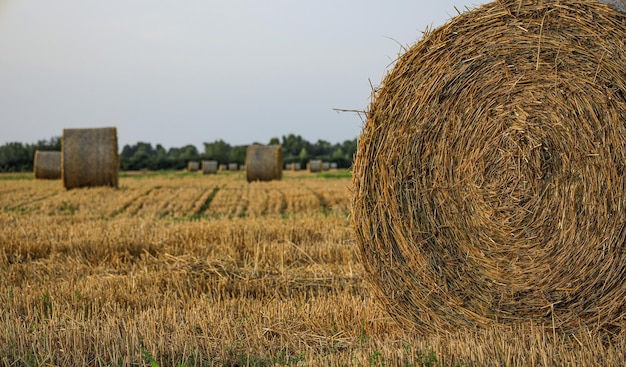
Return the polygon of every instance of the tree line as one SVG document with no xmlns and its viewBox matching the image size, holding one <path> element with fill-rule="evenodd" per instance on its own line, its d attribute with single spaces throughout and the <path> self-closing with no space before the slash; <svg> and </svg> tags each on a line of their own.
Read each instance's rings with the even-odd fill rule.
<svg viewBox="0 0 626 367">
<path fill-rule="evenodd" d="M 220 139 L 210 143 L 203 143 L 203 151 L 199 151 L 194 145 L 188 145 L 166 149 L 160 144 L 154 146 L 150 143 L 140 142 L 133 145 L 124 145 L 120 153 L 120 170 L 137 170 L 144 169 L 155 170 L 184 169 L 189 161 L 215 160 L 222 164 L 233 163 L 244 164 L 247 145 L 231 145 Z M 289 134 L 280 138 L 274 137 L 267 143 L 271 145 L 281 144 L 283 152 L 283 159 L 285 163 L 299 163 L 304 167 L 309 160 L 316 159 L 331 162 L 336 162 L 339 168 L 351 168 L 353 156 L 357 148 L 357 139 L 349 140 L 334 144 L 324 140 L 319 140 L 314 143 L 308 141 L 299 135 Z M 0 147 L 0 172 L 17 172 L 32 171 L 35 150 L 61 150 L 61 137 L 54 137 L 48 140 L 41 140 L 34 144 L 25 144 L 17 142 L 7 143 Z"/>
<path fill-rule="evenodd" d="M 61 137 L 54 137 L 48 140 L 40 140 L 33 144 L 25 144 L 17 142 L 13 142 L 7 143 L 0 147 L 0 172 L 19 172 L 32 171 L 33 167 L 34 155 L 36 150 L 44 150 L 61 151 Z"/>
</svg>

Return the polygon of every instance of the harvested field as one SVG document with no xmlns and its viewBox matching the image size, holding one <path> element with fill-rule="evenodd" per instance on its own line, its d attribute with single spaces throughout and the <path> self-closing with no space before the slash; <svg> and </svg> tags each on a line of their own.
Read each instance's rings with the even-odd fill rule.
<svg viewBox="0 0 626 367">
<path fill-rule="evenodd" d="M 352 238 L 348 215 L 350 177 L 326 178 L 304 172 L 285 172 L 282 181 L 246 183 L 245 171 L 220 175 L 198 175 L 181 172 L 120 174 L 119 188 L 103 187 L 66 190 L 57 182 L 33 179 L 33 175 L 0 175 L 0 326 L 0 365 L 151 365 L 151 359 L 160 366 L 271 366 L 276 365 L 321 366 L 331 365 L 354 366 L 413 365 L 417 366 L 526 365 L 623 365 L 626 343 L 619 340 L 609 344 L 584 332 L 563 336 L 533 328 L 475 332 L 454 336 L 416 337 L 408 333 L 382 310 L 364 279 L 364 272 Z"/>
</svg>

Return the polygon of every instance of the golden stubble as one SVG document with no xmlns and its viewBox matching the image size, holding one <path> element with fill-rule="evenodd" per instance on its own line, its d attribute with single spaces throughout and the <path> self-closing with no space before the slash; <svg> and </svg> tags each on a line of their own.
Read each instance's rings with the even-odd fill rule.
<svg viewBox="0 0 626 367">
<path fill-rule="evenodd" d="M 408 365 L 435 361 L 441 365 L 460 364 L 541 365 L 570 363 L 589 366 L 601 360 L 614 365 L 623 360 L 623 345 L 610 345 L 583 334 L 569 338 L 547 334 L 542 330 L 519 330 L 467 333 L 456 337 L 412 334 L 387 315 L 372 296 L 353 242 L 348 215 L 350 178 L 324 179 L 305 172 L 286 172 L 282 181 L 247 184 L 242 172 L 207 176 L 178 173 L 149 174 L 120 177 L 120 188 L 91 188 L 66 191 L 58 181 L 38 180 L 0 180 L 0 337 L 0 364 L 88 365 L 103 364 L 126 365 L 147 363 L 147 354 L 161 365 Z"/>
</svg>

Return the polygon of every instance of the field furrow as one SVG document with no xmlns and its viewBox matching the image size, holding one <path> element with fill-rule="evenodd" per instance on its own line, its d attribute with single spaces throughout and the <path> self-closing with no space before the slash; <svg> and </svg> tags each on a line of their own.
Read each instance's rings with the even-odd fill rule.
<svg viewBox="0 0 626 367">
<path fill-rule="evenodd" d="M 11 210 L 26 211 L 30 212 L 39 210 L 41 203 L 47 199 L 65 191 L 60 180 L 49 180 L 36 182 L 32 180 L 7 180 L 5 181 L 0 181 L 0 208 L 4 210 Z"/>
<path fill-rule="evenodd" d="M 310 190 L 299 185 L 294 185 L 285 190 L 286 209 L 286 213 L 290 215 L 298 215 L 304 213 L 320 212 L 320 208 L 319 201 L 316 195 Z"/>
<path fill-rule="evenodd" d="M 218 218 L 223 217 L 231 217 L 235 216 L 243 198 L 244 192 L 247 188 L 247 183 L 243 182 L 237 182 L 223 186 L 216 194 L 211 203 L 210 207 L 205 210 L 204 214 L 210 217 L 214 217 Z"/>
<path fill-rule="evenodd" d="M 247 201 L 248 203 L 246 213 L 247 216 L 253 218 L 262 216 L 266 214 L 268 209 L 268 186 L 266 182 L 252 182 L 248 184 L 247 197 Z"/>
<path fill-rule="evenodd" d="M 285 199 L 285 195 L 283 191 L 285 184 L 276 185 L 267 189 L 266 193 L 267 197 L 267 206 L 266 215 L 271 216 L 281 216 L 285 213 L 286 203 Z"/>
</svg>

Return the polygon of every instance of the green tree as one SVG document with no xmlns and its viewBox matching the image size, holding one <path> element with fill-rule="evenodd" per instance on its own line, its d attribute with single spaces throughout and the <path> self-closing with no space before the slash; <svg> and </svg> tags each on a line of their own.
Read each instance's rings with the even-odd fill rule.
<svg viewBox="0 0 626 367">
<path fill-rule="evenodd" d="M 173 147 L 168 150 L 168 155 L 167 160 L 169 164 L 169 169 L 184 169 L 187 165 L 188 161 L 193 160 L 199 160 L 200 158 L 196 147 L 192 145 L 188 145 L 179 148 Z"/>
<path fill-rule="evenodd" d="M 298 156 L 300 162 L 303 168 L 304 167 L 306 166 L 306 164 L 310 158 L 308 151 L 307 152 L 306 148 L 302 148 Z"/>
<path fill-rule="evenodd" d="M 182 152 L 180 157 L 183 161 L 184 163 L 184 167 L 186 166 L 187 162 L 191 161 L 195 161 L 200 159 L 199 153 L 196 147 L 192 145 L 187 145 L 182 148 Z"/>
<path fill-rule="evenodd" d="M 17 142 L 12 142 L 6 144 L 0 148 L 0 171 L 5 172 L 27 171 L 29 168 L 32 169 L 32 161 L 35 155 L 31 156 L 29 149 L 21 143 Z"/>
<path fill-rule="evenodd" d="M 222 164 L 228 164 L 231 160 L 231 153 L 232 147 L 227 143 L 220 139 L 215 141 L 212 143 L 204 143 L 204 159 L 215 160 Z"/>
<path fill-rule="evenodd" d="M 333 161 L 336 161 L 338 163 L 338 167 L 343 168 L 350 168 L 352 165 L 354 155 L 357 149 L 357 138 L 352 140 L 346 140 L 341 144 L 336 144 L 336 149 L 333 153 Z M 342 154 L 343 152 L 343 158 L 339 158 L 339 154 L 337 151 L 339 148 Z"/>
<path fill-rule="evenodd" d="M 287 155 L 297 156 L 303 148 L 310 148 L 306 145 L 311 145 L 299 135 L 290 134 L 286 136 L 282 136 L 282 141 L 281 146 L 282 144 L 283 152 Z"/>
<path fill-rule="evenodd" d="M 327 161 L 330 157 L 332 153 L 333 149 L 332 145 L 330 142 L 323 140 L 319 140 L 315 143 L 314 143 L 312 148 L 311 155 L 318 159 L 326 160 Z"/>
<path fill-rule="evenodd" d="M 235 162 L 239 164 L 245 164 L 246 145 L 232 147 L 221 139 L 211 143 L 204 143 L 204 154 L 200 154 L 195 146 L 191 145 L 180 147 L 173 147 L 168 150 L 158 143 L 155 149 L 150 143 L 140 142 L 133 145 L 125 145 L 120 154 L 120 166 L 122 170 L 135 170 L 145 168 L 156 170 L 169 169 L 181 169 L 186 167 L 188 160 L 214 159 L 222 163 Z M 313 145 L 299 135 L 290 134 L 279 138 L 272 138 L 269 144 L 280 144 L 283 149 L 283 158 L 286 163 L 299 162 L 304 166 L 311 159 L 331 160 L 337 162 L 339 167 L 346 168 L 350 167 L 357 148 L 357 139 L 347 140 L 341 143 L 332 144 L 324 140 L 319 140 Z M 54 137 L 48 140 L 40 140 L 34 144 L 25 144 L 17 142 L 7 143 L 0 147 L 0 172 L 32 171 L 33 167 L 34 152 L 38 149 L 43 150 L 61 150 L 61 137 Z"/>
<path fill-rule="evenodd" d="M 310 151 L 311 149 L 311 144 L 299 135 L 290 134 L 286 136 L 282 136 L 282 140 L 281 145 L 282 145 L 284 161 L 287 163 L 298 162 L 302 163 L 299 155 L 303 149 Z"/>
<path fill-rule="evenodd" d="M 280 145 L 280 140 L 276 137 L 272 137 L 270 140 L 268 145 Z"/>
<path fill-rule="evenodd" d="M 245 164 L 245 161 L 247 148 L 246 144 L 241 146 L 236 146 L 231 149 L 230 153 L 230 162 L 235 162 L 241 165 Z"/>
<path fill-rule="evenodd" d="M 161 144 L 157 144 L 156 148 L 155 149 L 155 155 L 153 161 L 153 168 L 151 169 L 161 170 L 169 168 L 168 165 L 167 155 L 167 151 Z"/>
<path fill-rule="evenodd" d="M 53 137 L 48 140 L 39 140 L 35 145 L 33 151 L 38 150 L 40 150 L 61 151 L 62 147 L 62 144 L 61 137 Z"/>
<path fill-rule="evenodd" d="M 34 155 L 36 150 L 57 151 L 61 150 L 61 137 L 54 137 L 48 140 L 40 140 L 34 144 L 25 144 L 17 142 L 10 142 L 0 147 L 0 172 L 33 171 Z"/>
<path fill-rule="evenodd" d="M 121 169 L 128 170 L 151 169 L 159 169 L 156 165 L 156 151 L 150 143 L 142 142 L 137 142 L 134 146 L 126 145 L 124 146 L 120 155 L 120 165 Z"/>
</svg>

